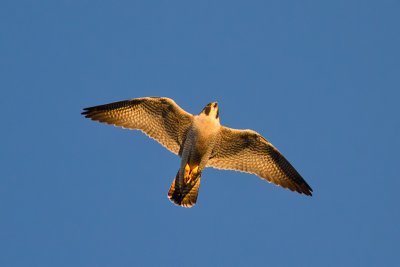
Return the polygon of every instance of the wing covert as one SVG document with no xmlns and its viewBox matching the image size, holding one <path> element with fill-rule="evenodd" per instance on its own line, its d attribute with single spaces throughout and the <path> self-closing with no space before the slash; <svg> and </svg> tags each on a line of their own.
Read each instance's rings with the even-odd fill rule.
<svg viewBox="0 0 400 267">
<path fill-rule="evenodd" d="M 82 114 L 87 118 L 104 123 L 113 125 L 125 128 L 139 130 L 155 140 L 175 154 L 179 154 L 180 149 L 187 131 L 191 124 L 192 120 L 192 115 L 181 108 L 171 99 L 162 97 L 146 97 L 116 102 L 108 104 L 85 108 Z"/>
<path fill-rule="evenodd" d="M 250 130 L 240 130 L 222 127 L 219 141 L 213 152 L 211 157 L 207 164 L 208 167 L 213 167 L 219 169 L 234 170 L 256 174 L 262 178 L 288 189 L 308 195 L 312 195 L 312 189 L 295 169 L 276 148 L 257 132 Z"/>
</svg>

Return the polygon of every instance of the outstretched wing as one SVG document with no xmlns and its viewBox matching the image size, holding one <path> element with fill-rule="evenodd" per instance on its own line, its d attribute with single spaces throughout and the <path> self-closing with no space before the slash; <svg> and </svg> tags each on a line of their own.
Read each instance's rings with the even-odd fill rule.
<svg viewBox="0 0 400 267">
<path fill-rule="evenodd" d="M 125 128 L 140 130 L 150 137 L 154 139 L 175 154 L 179 154 L 181 146 L 187 131 L 191 124 L 192 119 L 192 115 L 181 108 L 171 99 L 160 97 L 147 97 L 143 98 L 139 98 L 86 108 L 82 114 L 87 118 L 97 121 Z"/>
<path fill-rule="evenodd" d="M 256 174 L 262 178 L 288 189 L 311 196 L 313 190 L 288 161 L 283 156 L 276 148 L 257 132 L 250 130 L 238 130 L 225 127 L 221 127 L 221 131 L 220 140 L 214 149 L 211 157 L 207 164 L 208 167 L 212 167 L 220 169 L 235 170 Z"/>
</svg>

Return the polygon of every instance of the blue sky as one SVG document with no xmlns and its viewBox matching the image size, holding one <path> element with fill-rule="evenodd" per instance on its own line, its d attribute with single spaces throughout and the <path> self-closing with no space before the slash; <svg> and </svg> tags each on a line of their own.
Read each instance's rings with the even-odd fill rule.
<svg viewBox="0 0 400 267">
<path fill-rule="evenodd" d="M 1 1 L 0 6 L 0 77 L 2 122 L 0 159 L 2 163 L 0 183 L 0 266 L 333 266 L 399 266 L 400 216 L 398 189 L 400 185 L 398 172 L 400 141 L 399 101 L 400 97 L 400 3 L 396 1 L 217 1 Z M 177 208 L 168 201 L 167 192 L 179 166 L 180 159 L 140 133 L 107 126 L 84 119 L 80 114 L 83 107 L 143 96 L 168 96 L 188 111 L 197 114 L 209 102 L 218 100 L 222 124 L 236 128 L 249 128 L 260 132 L 284 154 L 314 189 L 314 196 L 309 198 L 267 183 L 250 174 L 206 169 L 204 173 L 197 206 L 192 209 Z"/>
</svg>

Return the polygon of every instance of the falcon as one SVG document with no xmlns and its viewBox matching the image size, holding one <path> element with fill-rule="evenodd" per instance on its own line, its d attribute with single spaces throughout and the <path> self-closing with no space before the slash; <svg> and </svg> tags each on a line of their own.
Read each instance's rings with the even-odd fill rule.
<svg viewBox="0 0 400 267">
<path fill-rule="evenodd" d="M 274 146 L 258 133 L 252 130 L 241 130 L 229 128 L 221 125 L 218 106 L 217 102 L 212 102 L 206 105 L 198 115 L 193 115 L 187 112 L 177 105 L 172 99 L 163 97 L 144 97 L 85 108 L 81 114 L 92 120 L 120 127 L 141 131 L 158 142 L 173 153 L 181 157 L 181 164 L 169 190 L 168 197 L 174 204 L 186 207 L 191 207 L 195 205 L 197 200 L 202 171 L 207 167 L 226 170 L 233 170 L 255 174 L 261 178 L 287 189 L 310 196 L 312 195 L 312 189 L 295 169 Z"/>
</svg>

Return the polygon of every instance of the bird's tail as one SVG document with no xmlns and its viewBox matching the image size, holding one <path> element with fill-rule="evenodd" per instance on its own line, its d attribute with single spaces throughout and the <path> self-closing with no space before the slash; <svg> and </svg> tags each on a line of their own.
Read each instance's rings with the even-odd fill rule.
<svg viewBox="0 0 400 267">
<path fill-rule="evenodd" d="M 188 171 L 189 165 L 187 165 L 185 169 L 185 173 L 184 178 L 182 184 L 179 184 L 178 180 L 179 178 L 179 170 L 172 184 L 168 193 L 168 197 L 170 201 L 178 205 L 188 208 L 193 207 L 196 203 L 198 195 L 199 185 L 200 187 L 201 174 L 197 172 L 198 168 L 193 170 Z"/>
</svg>

